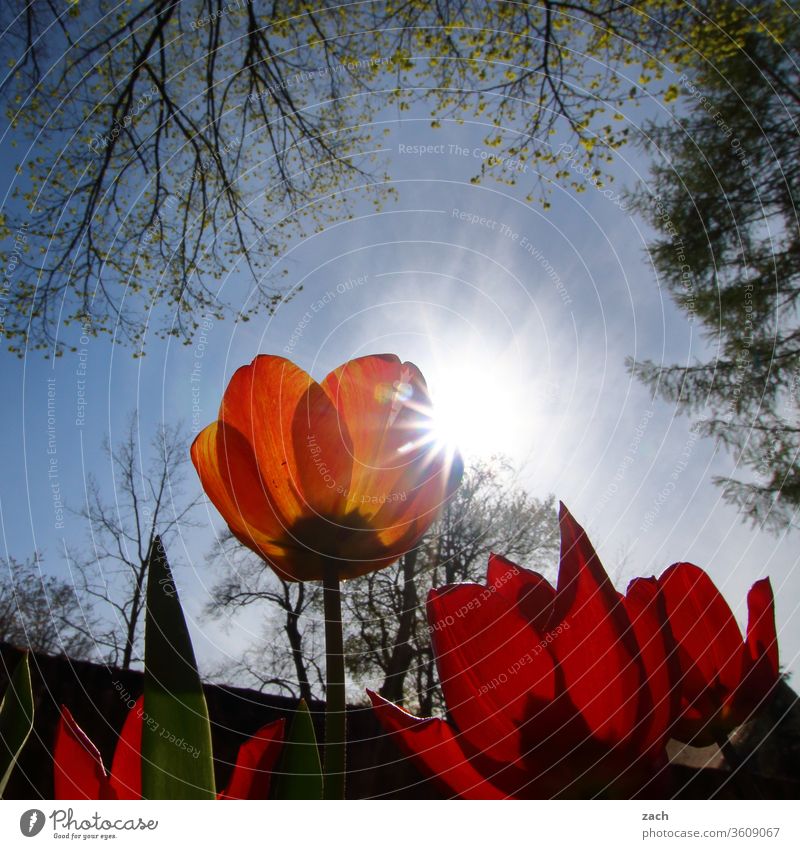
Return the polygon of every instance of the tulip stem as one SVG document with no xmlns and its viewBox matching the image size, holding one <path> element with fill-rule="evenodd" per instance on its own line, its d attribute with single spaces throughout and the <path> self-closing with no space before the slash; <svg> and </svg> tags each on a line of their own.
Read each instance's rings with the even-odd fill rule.
<svg viewBox="0 0 800 849">
<path fill-rule="evenodd" d="M 326 566 L 323 582 L 326 656 L 326 702 L 324 780 L 324 799 L 344 799 L 345 791 L 346 715 L 344 658 L 341 604 L 341 589 L 336 564 Z"/>
</svg>

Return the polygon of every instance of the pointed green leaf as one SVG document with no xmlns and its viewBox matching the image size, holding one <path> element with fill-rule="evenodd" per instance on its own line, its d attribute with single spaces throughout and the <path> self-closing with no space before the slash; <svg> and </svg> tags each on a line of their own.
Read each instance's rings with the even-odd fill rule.
<svg viewBox="0 0 800 849">
<path fill-rule="evenodd" d="M 216 799 L 209 717 L 206 703 L 187 626 L 163 546 L 157 536 L 149 553 L 145 639 L 144 712 L 142 732 L 142 796 L 148 799 Z"/>
<path fill-rule="evenodd" d="M 323 780 L 321 763 L 312 719 L 305 701 L 301 700 L 291 723 L 290 729 L 284 744 L 280 767 L 278 771 L 275 794 L 276 799 L 323 799 Z"/>
<path fill-rule="evenodd" d="M 0 798 L 2 798 L 8 780 L 19 755 L 32 730 L 34 714 L 34 707 L 28 656 L 27 651 L 16 666 L 0 706 Z"/>
</svg>

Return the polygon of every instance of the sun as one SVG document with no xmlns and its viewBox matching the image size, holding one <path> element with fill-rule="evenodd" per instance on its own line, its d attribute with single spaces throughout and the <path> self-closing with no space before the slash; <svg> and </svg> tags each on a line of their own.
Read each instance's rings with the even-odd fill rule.
<svg viewBox="0 0 800 849">
<path fill-rule="evenodd" d="M 436 448 L 450 453 L 457 451 L 467 460 L 479 460 L 502 454 L 512 454 L 519 446 L 521 421 L 524 417 L 522 410 L 521 386 L 510 377 L 507 371 L 493 363 L 473 357 L 442 366 L 434 371 L 428 380 L 432 402 L 431 441 Z"/>
</svg>

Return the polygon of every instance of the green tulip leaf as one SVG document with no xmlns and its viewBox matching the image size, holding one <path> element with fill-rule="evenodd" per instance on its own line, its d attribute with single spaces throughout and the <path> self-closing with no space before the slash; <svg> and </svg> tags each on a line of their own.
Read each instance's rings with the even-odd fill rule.
<svg viewBox="0 0 800 849">
<path fill-rule="evenodd" d="M 323 780 L 321 763 L 312 719 L 305 701 L 301 700 L 291 723 L 289 732 L 284 743 L 283 752 L 277 777 L 275 799 L 320 800 L 323 796 Z"/>
<path fill-rule="evenodd" d="M 28 656 L 27 651 L 16 666 L 0 706 L 0 797 L 1 799 L 12 771 L 33 727 L 34 707 Z"/>
<path fill-rule="evenodd" d="M 142 727 L 142 796 L 148 799 L 216 799 L 210 726 L 207 706 L 188 630 L 168 561 L 160 539 L 156 537 L 149 552 L 145 644 L 144 712 Z"/>
</svg>

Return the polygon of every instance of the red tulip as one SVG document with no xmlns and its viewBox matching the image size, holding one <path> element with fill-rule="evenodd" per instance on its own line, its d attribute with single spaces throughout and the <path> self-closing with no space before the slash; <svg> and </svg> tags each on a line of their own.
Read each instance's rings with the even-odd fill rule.
<svg viewBox="0 0 800 849">
<path fill-rule="evenodd" d="M 444 452 L 432 450 L 430 404 L 425 382 L 417 367 L 392 355 L 366 356 L 341 365 L 319 384 L 289 360 L 264 354 L 235 373 L 224 394 L 217 421 L 205 428 L 192 445 L 192 458 L 206 493 L 225 519 L 234 535 L 266 560 L 281 577 L 291 580 L 321 580 L 326 568 L 333 563 L 340 578 L 352 578 L 390 564 L 418 542 L 460 480 L 460 461 L 451 464 Z"/>
<path fill-rule="evenodd" d="M 584 531 L 561 505 L 561 559 L 556 589 L 541 576 L 496 555 L 490 558 L 486 585 L 462 584 L 431 590 L 428 599 L 428 619 L 449 720 L 416 718 L 374 694 L 370 694 L 381 722 L 422 768 L 440 780 L 450 794 L 468 798 L 485 798 L 660 794 L 656 783 L 646 787 L 666 764 L 665 745 L 678 708 L 677 656 L 660 585 L 654 578 L 632 581 L 624 598 L 615 591 Z"/>
<path fill-rule="evenodd" d="M 772 588 L 769 579 L 760 580 L 753 585 L 747 597 L 749 619 L 745 641 L 727 603 L 703 570 L 689 563 L 678 563 L 668 568 L 658 580 L 667 608 L 670 624 L 677 643 L 681 669 L 681 711 L 672 736 L 695 745 L 706 745 L 722 739 L 766 702 L 779 678 L 778 651 Z"/>
<path fill-rule="evenodd" d="M 56 736 L 54 751 L 54 783 L 56 799 L 103 799 L 118 800 L 141 799 L 141 749 L 143 698 L 140 698 L 127 716 L 115 750 L 110 774 L 106 772 L 99 751 L 75 721 L 68 709 L 62 705 Z M 240 747 L 231 778 L 225 790 L 217 795 L 219 799 L 267 799 L 271 774 L 280 754 L 283 740 L 284 719 L 266 725 Z"/>
</svg>

